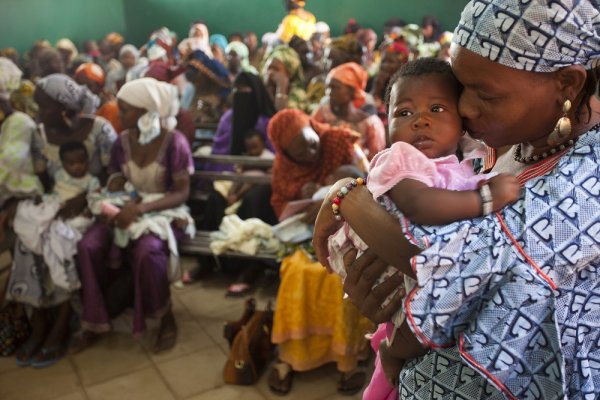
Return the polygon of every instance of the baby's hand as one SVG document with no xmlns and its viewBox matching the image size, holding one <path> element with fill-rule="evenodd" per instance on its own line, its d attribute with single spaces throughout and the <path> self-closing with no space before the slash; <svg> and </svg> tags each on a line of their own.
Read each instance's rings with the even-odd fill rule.
<svg viewBox="0 0 600 400">
<path fill-rule="evenodd" d="M 491 191 L 493 203 L 493 210 L 497 211 L 503 208 L 507 205 L 516 201 L 519 197 L 521 188 L 517 179 L 511 175 L 502 173 L 492 178 L 487 182 Z"/>
</svg>

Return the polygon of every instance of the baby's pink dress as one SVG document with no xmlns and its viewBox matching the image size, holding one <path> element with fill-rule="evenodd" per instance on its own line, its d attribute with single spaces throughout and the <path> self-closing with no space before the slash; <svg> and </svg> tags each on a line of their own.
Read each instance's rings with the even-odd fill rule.
<svg viewBox="0 0 600 400">
<path fill-rule="evenodd" d="M 375 198 L 391 213 L 400 218 L 400 212 L 385 194 L 403 179 L 412 179 L 425 183 L 428 187 L 460 191 L 476 189 L 480 181 L 489 179 L 496 174 L 484 174 L 478 175 L 474 173 L 472 160 L 485 157 L 486 146 L 468 137 L 463 137 L 460 144 L 463 154 L 462 162 L 454 155 L 434 159 L 430 159 L 410 144 L 402 142 L 396 142 L 388 149 L 381 151 L 372 159 L 366 186 Z M 346 222 L 342 227 L 328 239 L 330 267 L 344 279 L 346 274 L 342 256 L 350 249 L 357 249 L 361 253 L 367 249 L 367 245 L 350 227 Z M 386 379 L 378 356 L 377 356 L 373 376 L 363 395 L 366 400 L 398 399 L 397 389 L 390 387 Z M 381 324 L 372 339 L 372 346 L 376 352 L 382 340 L 386 338 L 386 324 Z M 392 318 L 393 325 L 398 326 L 404 321 L 405 314 L 401 308 Z M 378 280 L 376 286 L 398 271 L 390 266 Z M 412 278 L 404 276 L 405 289 L 408 294 L 417 282 Z M 387 330 L 392 331 L 393 326 L 388 326 Z"/>
</svg>

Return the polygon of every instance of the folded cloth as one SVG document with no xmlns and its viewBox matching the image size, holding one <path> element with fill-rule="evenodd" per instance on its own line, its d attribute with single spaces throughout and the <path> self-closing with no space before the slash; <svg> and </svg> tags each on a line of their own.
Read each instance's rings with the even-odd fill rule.
<svg viewBox="0 0 600 400">
<path fill-rule="evenodd" d="M 234 214 L 225 216 L 222 221 L 219 227 L 219 231 L 212 232 L 210 235 L 211 240 L 210 247 L 214 254 L 218 255 L 223 253 L 228 250 L 238 251 L 250 255 L 254 255 L 260 252 L 276 253 L 280 246 L 280 242 L 273 235 L 272 227 L 264 222 L 257 218 L 251 218 L 244 221 Z"/>
</svg>

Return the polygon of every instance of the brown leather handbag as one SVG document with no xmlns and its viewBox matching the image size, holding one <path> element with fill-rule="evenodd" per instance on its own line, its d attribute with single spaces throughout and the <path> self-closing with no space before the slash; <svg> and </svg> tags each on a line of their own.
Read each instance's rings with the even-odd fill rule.
<svg viewBox="0 0 600 400">
<path fill-rule="evenodd" d="M 264 370 L 273 357 L 273 350 L 274 346 L 271 342 L 271 331 L 273 323 L 273 314 L 271 302 L 270 301 L 264 311 L 254 311 L 248 321 L 241 326 L 235 337 L 231 346 L 229 355 L 223 371 L 224 381 L 229 384 L 244 385 L 252 385 L 257 381 Z M 253 298 L 251 303 L 255 304 Z"/>
</svg>

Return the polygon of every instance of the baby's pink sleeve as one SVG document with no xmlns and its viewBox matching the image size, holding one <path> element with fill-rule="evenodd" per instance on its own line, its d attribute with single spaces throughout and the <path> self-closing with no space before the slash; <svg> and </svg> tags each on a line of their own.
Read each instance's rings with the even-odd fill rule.
<svg viewBox="0 0 600 400">
<path fill-rule="evenodd" d="M 433 188 L 437 171 L 435 162 L 427 157 L 413 146 L 403 142 L 396 142 L 388 149 L 382 151 L 375 156 L 371 161 L 370 170 L 367 181 L 367 187 L 376 199 L 387 192 L 403 179 L 413 179 L 421 182 Z"/>
</svg>

